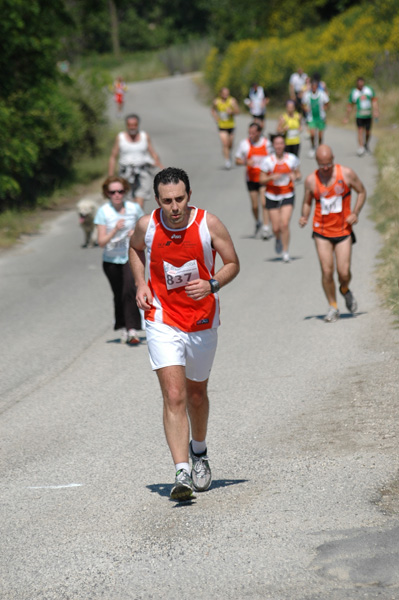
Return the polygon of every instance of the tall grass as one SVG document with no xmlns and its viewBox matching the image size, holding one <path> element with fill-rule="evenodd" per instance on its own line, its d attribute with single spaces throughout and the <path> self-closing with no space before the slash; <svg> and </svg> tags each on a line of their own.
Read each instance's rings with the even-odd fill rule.
<svg viewBox="0 0 399 600">
<path fill-rule="evenodd" d="M 383 235 L 383 246 L 378 257 L 380 261 L 377 270 L 378 289 L 386 306 L 391 310 L 393 314 L 399 317 L 399 203 L 399 131 L 392 128 L 390 133 L 385 135 L 378 143 L 376 151 L 376 157 L 379 173 L 379 180 L 376 191 L 371 199 L 372 211 L 372 216 L 378 230 Z"/>
</svg>

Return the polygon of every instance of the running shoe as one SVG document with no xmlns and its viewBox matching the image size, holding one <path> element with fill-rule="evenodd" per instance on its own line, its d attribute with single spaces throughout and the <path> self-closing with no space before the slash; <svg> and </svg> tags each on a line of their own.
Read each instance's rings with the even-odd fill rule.
<svg viewBox="0 0 399 600">
<path fill-rule="evenodd" d="M 290 261 L 290 257 L 288 252 L 284 252 L 282 258 L 284 263 L 289 263 Z"/>
<path fill-rule="evenodd" d="M 308 154 L 308 157 L 312 159 L 313 158 L 315 158 L 315 149 L 311 149 Z"/>
<path fill-rule="evenodd" d="M 360 156 L 364 155 L 366 151 L 365 147 L 361 146 L 362 147 L 359 147 L 357 151 L 357 155 Z"/>
<path fill-rule="evenodd" d="M 206 451 L 200 455 L 197 455 L 193 453 L 191 441 L 190 444 L 189 449 L 192 462 L 192 472 L 191 474 L 193 483 L 195 490 L 200 491 L 206 491 L 210 487 L 212 479 L 210 466 L 209 465 L 209 460 Z"/>
<path fill-rule="evenodd" d="M 129 329 L 129 330 L 127 333 L 127 344 L 130 345 L 135 345 L 140 343 L 140 339 L 136 330 L 134 329 Z"/>
<path fill-rule="evenodd" d="M 283 248 L 281 240 L 278 238 L 276 238 L 275 243 L 275 251 L 277 254 L 281 254 L 283 250 Z"/>
<path fill-rule="evenodd" d="M 255 234 L 254 232 L 255 237 L 256 237 L 260 229 L 262 224 L 261 223 L 260 221 L 257 221 L 255 225 Z"/>
<path fill-rule="evenodd" d="M 327 314 L 324 319 L 325 322 L 329 323 L 336 322 L 339 318 L 340 315 L 338 309 L 334 308 L 333 306 L 329 306 L 329 309 Z"/>
<path fill-rule="evenodd" d="M 225 168 L 228 170 L 230 170 L 232 166 L 231 160 L 226 160 L 225 163 Z"/>
<path fill-rule="evenodd" d="M 189 474 L 186 470 L 182 469 L 176 472 L 175 484 L 171 491 L 170 498 L 177 501 L 185 501 L 197 498 L 196 497 L 193 488 L 193 482 Z"/>
<path fill-rule="evenodd" d="M 341 286 L 339 287 L 341 295 L 345 298 L 345 303 L 347 308 L 352 314 L 356 312 L 358 307 L 357 301 L 353 295 L 353 293 L 349 290 L 344 294 L 341 289 Z"/>
<path fill-rule="evenodd" d="M 272 236 L 273 235 L 268 225 L 263 225 L 262 229 L 262 233 L 261 233 L 263 241 L 264 240 L 269 240 Z"/>
<path fill-rule="evenodd" d="M 128 332 L 126 328 L 122 328 L 120 331 L 120 342 L 123 343 L 127 343 L 128 339 Z"/>
</svg>

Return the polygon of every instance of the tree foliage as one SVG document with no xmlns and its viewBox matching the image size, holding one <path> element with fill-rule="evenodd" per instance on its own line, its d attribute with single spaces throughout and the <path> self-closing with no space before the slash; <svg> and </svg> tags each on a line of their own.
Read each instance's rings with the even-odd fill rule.
<svg viewBox="0 0 399 600">
<path fill-rule="evenodd" d="M 74 81 L 67 75 L 62 76 L 57 70 L 57 59 L 63 36 L 67 36 L 68 26 L 72 23 L 62 0 L 54 0 L 50 3 L 45 0 L 2 0 L 3 8 L 0 24 L 0 38 L 2 42 L 2 51 L 0 55 L 0 66 L 2 74 L 2 87 L 0 101 L 0 125 L 2 133 L 0 140 L 0 209 L 27 204 L 34 204 L 38 196 L 69 176 L 75 159 L 82 152 L 95 147 L 95 128 L 101 118 L 104 107 L 100 96 L 89 82 Z"/>
</svg>

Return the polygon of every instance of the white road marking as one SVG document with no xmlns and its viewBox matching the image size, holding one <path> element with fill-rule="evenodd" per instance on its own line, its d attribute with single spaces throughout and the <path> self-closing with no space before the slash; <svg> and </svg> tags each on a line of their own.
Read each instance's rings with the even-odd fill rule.
<svg viewBox="0 0 399 600">
<path fill-rule="evenodd" d="M 27 490 L 28 489 L 62 489 L 69 488 L 80 487 L 84 484 L 72 483 L 70 484 L 62 485 L 58 485 L 38 486 L 28 486 Z"/>
</svg>

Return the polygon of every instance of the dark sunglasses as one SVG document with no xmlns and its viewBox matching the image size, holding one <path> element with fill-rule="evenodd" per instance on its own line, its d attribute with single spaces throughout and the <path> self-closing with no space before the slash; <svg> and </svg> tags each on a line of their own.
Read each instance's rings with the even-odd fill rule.
<svg viewBox="0 0 399 600">
<path fill-rule="evenodd" d="M 109 189 L 108 193 L 109 195 L 113 195 L 117 193 L 120 194 L 124 194 L 125 192 L 125 190 L 123 189 L 118 189 L 120 190 L 116 190 L 110 191 Z"/>
</svg>

